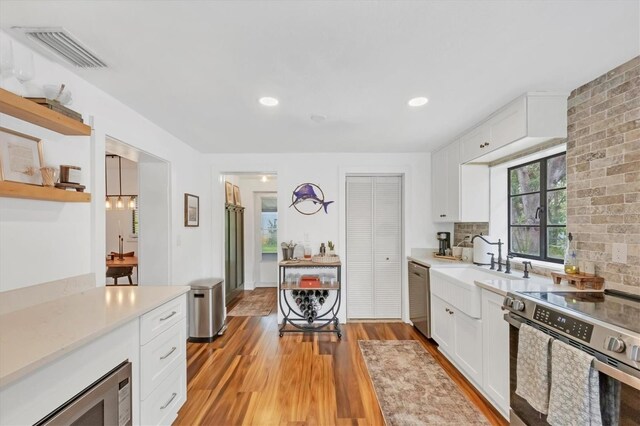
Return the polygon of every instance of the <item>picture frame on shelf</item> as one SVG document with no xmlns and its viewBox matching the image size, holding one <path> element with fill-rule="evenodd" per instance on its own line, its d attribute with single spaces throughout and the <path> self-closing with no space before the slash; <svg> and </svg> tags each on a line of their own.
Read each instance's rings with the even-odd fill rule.
<svg viewBox="0 0 640 426">
<path fill-rule="evenodd" d="M 11 130 L 6 128 L 0 127 L 0 181 L 4 180 L 9 181 L 34 185 L 42 185 L 42 177 L 40 169 L 44 164 L 43 147 L 42 149 L 43 142 L 38 138 Z"/>
<path fill-rule="evenodd" d="M 234 204 L 233 184 L 231 182 L 225 181 L 225 198 L 226 204 Z"/>
<path fill-rule="evenodd" d="M 184 227 L 199 227 L 199 196 L 191 194 L 185 193 L 184 196 Z"/>
<path fill-rule="evenodd" d="M 234 203 L 236 206 L 240 206 L 242 205 L 241 203 L 240 190 L 238 186 L 234 185 L 233 186 L 233 197 Z"/>
</svg>

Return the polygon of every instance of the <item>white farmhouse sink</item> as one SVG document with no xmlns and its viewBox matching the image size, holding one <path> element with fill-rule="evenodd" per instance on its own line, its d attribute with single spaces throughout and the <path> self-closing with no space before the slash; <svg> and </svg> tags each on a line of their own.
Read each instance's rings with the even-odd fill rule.
<svg viewBox="0 0 640 426">
<path fill-rule="evenodd" d="M 489 272 L 470 266 L 455 268 L 431 268 L 431 293 L 459 309 L 472 318 L 481 318 L 481 288 L 475 284 L 475 281 L 506 279 L 510 279 L 494 273 Z"/>
</svg>

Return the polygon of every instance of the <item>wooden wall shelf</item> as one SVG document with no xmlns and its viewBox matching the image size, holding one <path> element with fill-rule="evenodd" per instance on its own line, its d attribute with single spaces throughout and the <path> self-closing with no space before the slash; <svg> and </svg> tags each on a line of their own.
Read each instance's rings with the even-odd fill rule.
<svg viewBox="0 0 640 426">
<path fill-rule="evenodd" d="M 6 90 L 0 88 L 0 112 L 51 130 L 61 134 L 75 136 L 91 136 L 91 127 L 57 112 L 49 109 Z"/>
<path fill-rule="evenodd" d="M 91 202 L 91 193 L 71 191 L 56 188 L 39 186 L 13 182 L 7 181 L 0 181 L 0 197 L 31 199 L 62 202 Z"/>
</svg>

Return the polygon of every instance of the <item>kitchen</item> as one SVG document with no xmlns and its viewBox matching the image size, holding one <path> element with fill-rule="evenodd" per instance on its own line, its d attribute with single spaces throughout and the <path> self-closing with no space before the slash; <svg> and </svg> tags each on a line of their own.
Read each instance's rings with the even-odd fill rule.
<svg viewBox="0 0 640 426">
<path fill-rule="evenodd" d="M 332 424 L 351 417 L 370 424 L 383 422 L 390 410 L 382 403 L 370 358 L 360 359 L 375 348 L 360 346 L 357 340 L 415 340 L 452 375 L 471 413 L 477 400 L 496 424 L 510 419 L 504 367 L 493 354 L 469 359 L 464 351 L 484 352 L 486 341 L 503 341 L 501 357 L 508 355 L 511 330 L 500 309 L 508 292 L 554 288 L 550 273 L 563 270 L 565 241 L 558 236 L 573 234 L 577 261 L 603 279 L 607 289 L 639 293 L 637 138 L 638 2 L 540 3 L 481 3 L 454 7 L 438 1 L 403 5 L 317 2 L 283 3 L 157 3 L 150 22 L 133 22 L 131 17 L 150 14 L 144 3 L 130 2 L 126 14 L 117 3 L 6 2 L 0 4 L 3 54 L 10 39 L 16 68 L 23 53 L 32 54 L 35 76 L 23 86 L 30 90 L 45 83 L 64 83 L 73 94 L 72 110 L 81 112 L 91 131 L 83 136 L 66 136 L 1 111 L 1 127 L 41 139 L 46 163 L 79 165 L 91 201 L 74 203 L 15 198 L 5 192 L 14 187 L 5 171 L 0 217 L 1 342 L 15 342 L 21 329 L 13 321 L 35 310 L 45 317 L 50 309 L 74 336 L 45 338 L 59 332 L 53 320 L 2 368 L 1 396 L 3 424 L 36 423 L 125 358 L 131 362 L 131 424 L 191 422 L 226 424 L 292 421 Z M 253 344 L 260 338 L 249 335 L 243 325 L 259 327 L 251 317 L 232 317 L 225 334 L 207 346 L 186 346 L 186 286 L 197 280 L 224 276 L 224 174 L 277 174 L 278 242 L 307 242 L 317 254 L 321 242 L 334 241 L 343 267 L 343 304 L 337 315 L 344 336 L 307 334 L 276 335 L 284 312 L 274 307 L 264 335 L 270 344 L 252 355 L 215 346 L 242 338 Z M 159 209 L 166 234 L 140 249 L 141 264 L 166 268 L 156 280 L 139 276 L 140 286 L 105 289 L 105 156 L 108 140 L 114 139 L 167 163 L 166 187 L 156 184 L 169 198 L 165 208 Z M 393 263 L 395 280 L 394 313 L 378 318 L 352 311 L 357 300 L 372 296 L 352 293 L 368 279 L 350 267 L 349 204 L 354 193 L 346 183 L 364 177 L 401 177 L 400 240 L 382 245 L 396 251 L 377 254 Z M 424 339 L 409 326 L 412 303 L 407 257 L 431 266 L 431 326 L 445 335 L 449 323 L 432 317 L 434 299 L 449 318 L 467 315 L 452 338 Z M 98 70 L 76 68 L 37 47 L 18 28 L 59 26 L 87 44 L 109 67 Z M 438 234 L 448 232 L 451 243 L 445 249 L 470 248 L 473 235 L 481 234 L 494 245 L 483 253 L 494 252 L 495 269 L 511 268 L 511 274 L 496 275 L 499 292 L 476 286 L 468 249 L 467 262 L 433 259 Z M 174 313 L 166 330 L 175 326 L 180 343 L 160 381 L 147 383 L 140 361 L 164 332 L 141 326 Z M 288 386 L 259 366 L 275 358 L 278 345 L 307 352 L 307 342 L 297 339 L 312 339 L 325 353 L 312 353 L 318 360 Z M 545 169 L 566 149 L 566 184 L 508 193 L 509 177 L 536 160 Z M 171 28 L 174 16 L 208 33 L 214 44 L 198 43 L 199 49 L 217 49 L 219 57 L 188 56 L 179 43 L 194 41 L 196 33 L 163 34 L 165 43 L 148 38 L 163 25 Z M 519 201 L 529 195 L 550 196 L 566 193 L 566 222 L 553 222 L 541 232 L 540 212 Z M 290 194 L 300 183 L 315 183 L 334 204 L 312 216 L 294 211 Z M 290 394 L 313 395 L 302 381 L 332 374 L 350 377 L 323 384 L 335 398 L 320 406 L 301 397 L 299 412 L 278 402 Z M 173 375 L 180 391 L 158 396 L 158 410 L 176 392 L 167 416 L 148 421 L 144 408 Z M 186 226 L 184 194 L 199 196 L 198 226 Z M 446 348 L 447 341 L 455 347 L 459 328 L 480 343 L 459 353 Z M 226 370 L 241 376 L 224 394 L 205 373 L 222 379 Z M 514 250 L 512 231 L 537 236 L 537 245 Z M 304 34 L 313 52 L 301 56 L 288 31 Z M 91 330 L 92 309 L 114 320 L 100 327 L 101 338 Z M 91 360 L 81 373 L 62 381 L 54 371 L 69 373 L 80 359 Z M 22 84 L 3 74 L 2 89 L 22 95 Z M 26 400 L 23 392 L 35 386 L 54 396 Z M 87 17 L 99 15 L 122 29 L 113 33 Z M 626 338 L 624 357 L 609 356 L 628 367 L 634 345 Z M 448 34 L 441 46 L 423 45 L 438 30 Z M 245 67 L 249 56 L 258 64 L 272 64 L 261 73 Z M 265 37 L 233 30 L 246 26 L 247 18 Z M 529 223 L 509 214 L 510 204 L 524 209 Z M 257 102 L 261 96 L 276 96 L 280 104 L 268 107 Z M 350 20 L 362 14 L 368 18 L 358 22 L 359 34 L 348 31 Z M 348 350 L 358 362 L 339 365 L 340 354 Z M 421 47 L 433 50 L 434 59 L 414 57 Z M 429 97 L 423 106 L 407 106 L 410 97 Z M 514 301 L 543 305 L 540 300 L 510 295 Z M 205 389 L 223 393 L 204 405 Z M 59 303 L 74 307 L 73 300 L 86 308 L 62 312 Z M 521 269 L 523 261 L 531 264 L 529 282 Z M 204 366 L 187 378 L 187 364 Z M 402 321 L 379 326 L 364 319 Z M 632 304 L 623 304 L 626 318 L 633 319 Z M 494 278 L 486 265 L 480 283 Z M 472 296 L 452 295 L 453 288 L 471 292 Z M 381 48 L 393 61 L 372 53 Z M 34 359 L 19 360 L 22 352 L 32 353 Z M 545 34 L 532 33 L 545 21 Z M 478 63 L 479 72 L 468 68 L 469 61 Z M 207 347 L 216 355 L 203 359 Z M 206 25 L 205 16 L 218 24 Z"/>
</svg>

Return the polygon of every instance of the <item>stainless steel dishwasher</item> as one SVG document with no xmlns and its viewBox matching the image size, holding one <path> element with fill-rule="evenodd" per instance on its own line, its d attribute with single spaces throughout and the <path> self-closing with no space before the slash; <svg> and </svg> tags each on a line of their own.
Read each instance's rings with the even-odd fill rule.
<svg viewBox="0 0 640 426">
<path fill-rule="evenodd" d="M 414 262 L 408 262 L 410 310 L 410 318 L 415 327 L 424 335 L 428 338 L 431 338 L 430 316 L 430 299 L 429 276 L 429 268 L 418 264 Z"/>
</svg>

